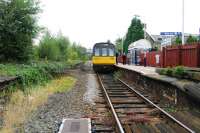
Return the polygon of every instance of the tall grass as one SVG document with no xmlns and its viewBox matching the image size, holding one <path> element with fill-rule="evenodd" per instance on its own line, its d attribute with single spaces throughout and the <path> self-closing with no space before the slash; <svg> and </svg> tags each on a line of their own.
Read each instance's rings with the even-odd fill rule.
<svg viewBox="0 0 200 133">
<path fill-rule="evenodd" d="M 12 133 L 16 131 L 24 132 L 23 131 L 23 124 L 28 117 L 30 117 L 31 113 L 32 112 L 38 108 L 40 106 L 47 102 L 49 96 L 55 93 L 62 92 L 64 92 L 70 89 L 75 83 L 76 81 L 77 80 L 71 77 L 63 77 L 55 80 L 53 80 L 44 86 L 37 86 L 33 88 L 35 89 L 27 89 L 30 90 L 30 91 L 28 95 L 26 95 L 23 91 L 19 90 L 15 92 L 11 95 L 10 102 L 7 104 L 6 109 L 7 111 L 5 112 L 4 119 L 4 125 L 2 129 L 0 132 L 5 133 Z"/>
</svg>

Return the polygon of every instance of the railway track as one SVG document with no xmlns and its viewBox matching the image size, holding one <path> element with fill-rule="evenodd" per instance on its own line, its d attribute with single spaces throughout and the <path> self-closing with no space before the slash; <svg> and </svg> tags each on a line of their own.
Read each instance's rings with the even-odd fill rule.
<svg viewBox="0 0 200 133">
<path fill-rule="evenodd" d="M 110 126 L 109 124 L 106 128 L 106 124 L 93 120 L 93 127 L 98 127 L 100 124 L 100 130 L 94 130 L 94 132 L 108 132 L 131 133 L 138 133 L 143 132 L 152 133 L 156 132 L 169 133 L 174 133 L 179 132 L 183 133 L 188 132 L 194 133 L 195 132 L 166 112 L 151 101 L 153 98 L 148 95 L 140 93 L 119 79 L 118 80 L 114 80 L 113 76 L 105 74 L 101 75 L 97 74 L 98 79 L 102 89 L 100 104 L 96 104 L 101 107 L 96 109 L 101 111 L 102 115 L 110 121 Z M 104 114 L 103 113 L 107 113 L 107 116 Z M 104 104 L 107 103 L 107 105 Z"/>
</svg>

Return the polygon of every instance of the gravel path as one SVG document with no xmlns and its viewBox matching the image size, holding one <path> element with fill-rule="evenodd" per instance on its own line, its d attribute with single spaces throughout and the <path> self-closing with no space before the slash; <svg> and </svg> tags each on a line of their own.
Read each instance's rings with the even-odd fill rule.
<svg viewBox="0 0 200 133">
<path fill-rule="evenodd" d="M 25 123 L 24 129 L 26 133 L 51 133 L 58 132 L 59 128 L 59 126 L 63 118 L 80 118 L 86 116 L 92 112 L 92 107 L 94 103 L 95 102 L 93 102 L 97 94 L 97 88 L 96 90 L 97 84 L 96 79 L 94 74 L 90 71 L 85 72 L 80 70 L 73 70 L 68 73 L 78 79 L 77 80 L 76 85 L 70 91 L 63 93 L 58 93 L 53 95 L 49 97 L 48 102 L 44 105 L 38 108 L 38 110 L 34 112 L 30 119 Z"/>
</svg>

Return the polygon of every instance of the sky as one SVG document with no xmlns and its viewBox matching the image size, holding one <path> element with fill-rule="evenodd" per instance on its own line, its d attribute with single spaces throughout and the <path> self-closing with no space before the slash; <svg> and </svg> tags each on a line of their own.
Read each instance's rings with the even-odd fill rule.
<svg viewBox="0 0 200 133">
<path fill-rule="evenodd" d="M 114 42 L 117 38 L 125 36 L 128 28 L 134 15 L 138 15 L 142 22 L 147 24 L 147 29 L 148 33 L 153 34 L 160 34 L 160 32 L 182 32 L 182 0 L 41 0 L 41 5 L 43 12 L 39 16 L 39 24 L 48 28 L 54 35 L 60 31 L 72 41 L 79 43 L 83 46 L 87 48 L 91 48 L 97 42 L 104 42 L 108 40 Z M 200 25 L 200 15 L 198 10 L 200 4 L 200 0 L 185 0 L 185 32 L 188 33 L 198 34 Z"/>
</svg>

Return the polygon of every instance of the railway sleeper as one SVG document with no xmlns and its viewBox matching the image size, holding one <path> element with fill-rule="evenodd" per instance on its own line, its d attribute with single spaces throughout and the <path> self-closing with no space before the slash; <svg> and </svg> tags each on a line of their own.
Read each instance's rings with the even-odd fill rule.
<svg viewBox="0 0 200 133">
<path fill-rule="evenodd" d="M 127 108 L 155 108 L 151 105 L 141 104 L 122 104 L 118 105 L 114 105 L 114 108 L 117 109 L 124 108 L 122 109 Z"/>
</svg>

